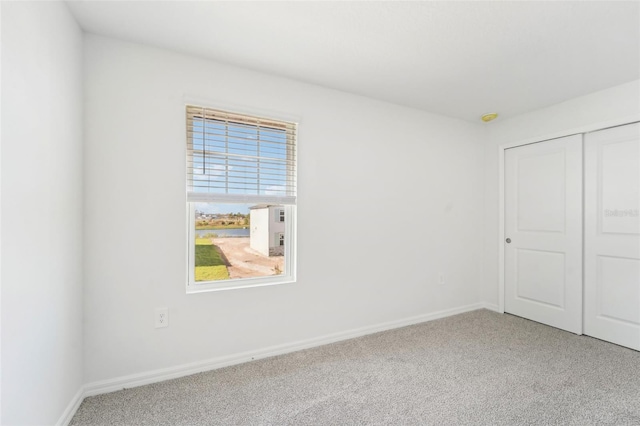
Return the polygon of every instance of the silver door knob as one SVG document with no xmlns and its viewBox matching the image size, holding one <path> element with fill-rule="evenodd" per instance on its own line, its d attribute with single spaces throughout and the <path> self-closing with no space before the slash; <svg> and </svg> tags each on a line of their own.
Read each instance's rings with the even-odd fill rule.
<svg viewBox="0 0 640 426">
<path fill-rule="evenodd" d="M 507 238 L 506 241 L 506 243 L 511 243 L 511 239 L 509 238 Z"/>
</svg>

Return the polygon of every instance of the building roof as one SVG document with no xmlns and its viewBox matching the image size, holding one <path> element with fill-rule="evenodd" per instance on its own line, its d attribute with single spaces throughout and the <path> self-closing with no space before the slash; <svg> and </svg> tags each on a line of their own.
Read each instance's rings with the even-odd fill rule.
<svg viewBox="0 0 640 426">
<path fill-rule="evenodd" d="M 249 207 L 250 210 L 267 208 L 270 207 L 282 207 L 282 205 L 276 204 L 259 204 Z"/>
</svg>

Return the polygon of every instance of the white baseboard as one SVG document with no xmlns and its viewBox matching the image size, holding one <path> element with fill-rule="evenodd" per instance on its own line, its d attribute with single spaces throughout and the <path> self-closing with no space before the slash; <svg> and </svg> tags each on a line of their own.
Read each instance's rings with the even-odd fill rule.
<svg viewBox="0 0 640 426">
<path fill-rule="evenodd" d="M 374 333 L 438 319 L 483 308 L 492 309 L 482 302 L 470 305 L 416 316 L 408 318 L 326 335 L 318 337 L 236 354 L 160 369 L 95 382 L 85 385 L 83 396 L 91 396 L 163 381 L 221 368 L 246 362 L 319 346 L 366 335 Z"/>
<path fill-rule="evenodd" d="M 56 426 L 67 426 L 71 421 L 83 400 L 85 396 L 84 391 L 84 387 L 81 387 L 78 391 L 74 396 L 69 404 L 56 424 Z"/>
</svg>

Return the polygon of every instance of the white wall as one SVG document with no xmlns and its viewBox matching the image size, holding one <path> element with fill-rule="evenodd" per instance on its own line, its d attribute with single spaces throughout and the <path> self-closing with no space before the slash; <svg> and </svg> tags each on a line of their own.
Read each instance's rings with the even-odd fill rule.
<svg viewBox="0 0 640 426">
<path fill-rule="evenodd" d="M 482 128 L 478 125 L 174 53 L 89 35 L 85 39 L 85 320 L 85 378 L 88 383 L 319 336 L 478 302 L 483 242 Z M 295 284 L 186 295 L 185 154 L 184 94 L 233 109 L 299 117 L 298 280 Z M 155 306 L 169 306 L 170 327 L 154 330 L 153 313 Z M 447 285 L 437 285 L 437 274 L 446 273 Z"/>
<path fill-rule="evenodd" d="M 56 423 L 82 385 L 82 200 L 82 33 L 63 2 L 2 2 L 2 162 L 1 166 L 2 198 L 2 381 L 2 425 L 28 424 L 41 425 Z"/>
<path fill-rule="evenodd" d="M 492 122 L 487 126 L 488 140 L 484 154 L 485 175 L 484 180 L 485 188 L 484 192 L 485 202 L 484 225 L 484 281 L 481 298 L 489 304 L 498 304 L 498 206 L 499 201 L 498 184 L 498 147 L 503 144 L 524 141 L 536 141 L 585 131 L 608 126 L 614 121 L 631 121 L 640 119 L 640 81 L 635 81 L 577 98 L 549 107 L 501 121 Z"/>
</svg>

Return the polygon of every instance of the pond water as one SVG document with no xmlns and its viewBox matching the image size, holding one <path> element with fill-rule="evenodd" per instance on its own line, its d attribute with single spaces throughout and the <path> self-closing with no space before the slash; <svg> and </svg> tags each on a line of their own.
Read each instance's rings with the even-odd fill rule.
<svg viewBox="0 0 640 426">
<path fill-rule="evenodd" d="M 196 229 L 195 232 L 196 237 L 200 237 L 207 234 L 215 234 L 219 237 L 250 237 L 250 231 L 249 227 L 244 229 L 222 229 L 204 230 L 200 230 Z"/>
</svg>

